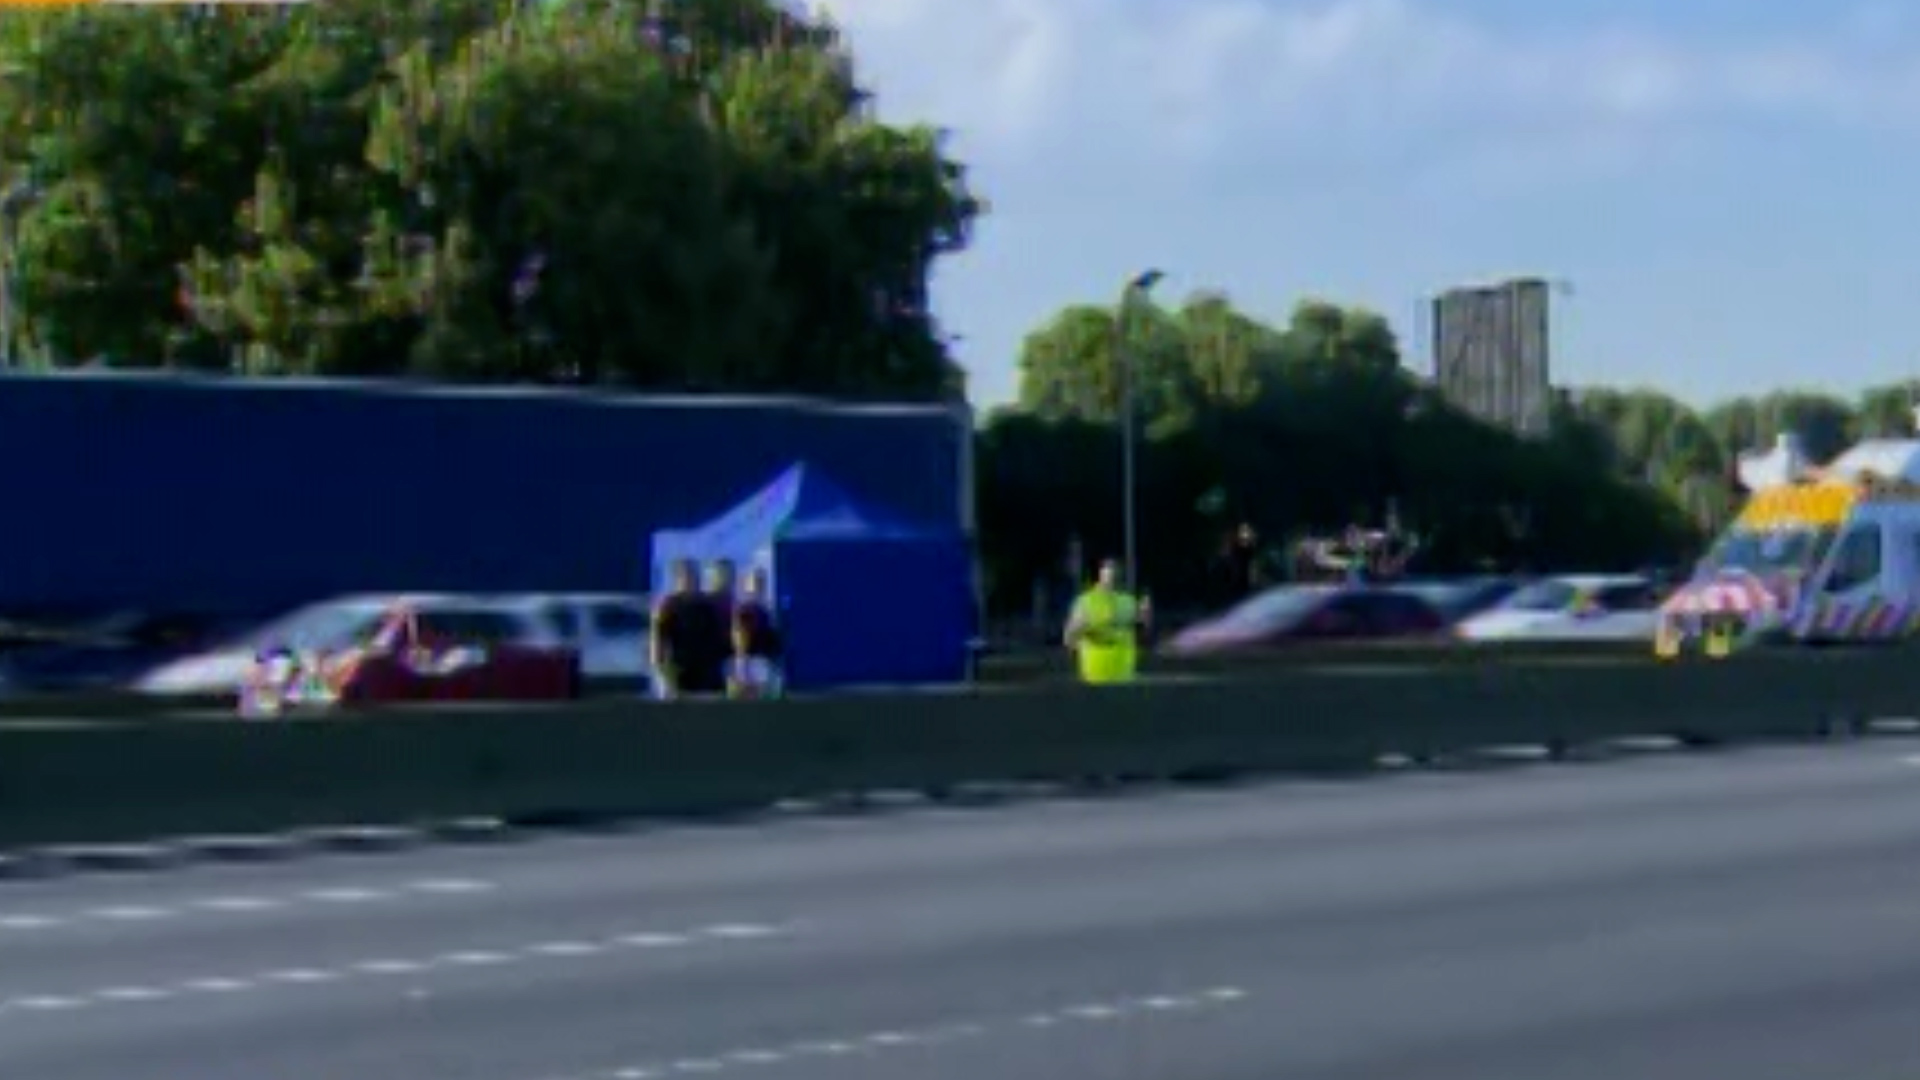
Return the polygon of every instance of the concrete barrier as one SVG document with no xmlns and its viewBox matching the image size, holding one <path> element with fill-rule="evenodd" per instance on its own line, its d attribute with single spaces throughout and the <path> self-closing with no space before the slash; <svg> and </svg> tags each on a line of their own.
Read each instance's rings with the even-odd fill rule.
<svg viewBox="0 0 1920 1080">
<path fill-rule="evenodd" d="M 1322 667 L 1443 666 L 1557 662 L 1653 663 L 1651 644 L 1642 642 L 1495 642 L 1475 644 L 1442 639 L 1341 643 L 1318 643 L 1213 656 L 1192 657 L 1150 656 L 1142 666 L 1146 674 L 1244 678 Z M 0 699 L 0 718 L 72 717 L 110 719 L 204 713 L 232 709 L 232 695 L 149 695 L 130 692 L 92 690 L 73 693 L 41 693 Z M 1071 658 L 1062 649 L 987 657 L 981 665 L 981 684 L 988 686 L 1024 686 L 1078 681 Z M 588 696 L 630 697 L 641 691 L 636 679 L 595 679 L 588 684 Z"/>
<path fill-rule="evenodd" d="M 1651 641 L 1526 641 L 1471 642 L 1450 638 L 1338 642 L 1313 642 L 1187 657 L 1154 652 L 1143 659 L 1142 670 L 1151 674 L 1246 677 L 1305 668 L 1398 665 L 1461 666 L 1568 661 L 1652 663 L 1654 658 Z M 1078 681 L 1073 659 L 1064 647 L 985 656 L 980 663 L 981 682 L 990 685 L 1027 685 L 1035 683 Z"/>
<path fill-rule="evenodd" d="M 1171 778 L 1226 772 L 1328 771 L 1370 767 L 1381 755 L 1433 756 L 1474 747 L 1582 744 L 1653 734 L 1711 743 L 1808 737 L 1882 718 L 1913 716 L 1920 689 L 1913 651 L 1757 654 L 1722 662 L 1615 665 L 1466 665 L 1395 669 L 1313 669 L 1231 680 L 1195 680 L 1103 689 L 1055 686 L 944 694 L 879 694 L 779 702 L 652 705 L 629 701 L 549 708 L 451 708 L 280 722 L 144 720 L 8 724 L 0 728 L 0 847 L 488 815 L 682 815 L 761 807 L 783 798 L 852 790 L 939 790 L 975 781 Z"/>
</svg>

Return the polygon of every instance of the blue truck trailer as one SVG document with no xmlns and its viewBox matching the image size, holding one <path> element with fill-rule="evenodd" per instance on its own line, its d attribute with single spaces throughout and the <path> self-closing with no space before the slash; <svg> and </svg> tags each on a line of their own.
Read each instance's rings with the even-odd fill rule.
<svg viewBox="0 0 1920 1080">
<path fill-rule="evenodd" d="M 647 587 L 647 541 L 654 531 L 699 522 L 726 508 L 794 462 L 806 461 L 855 495 L 906 518 L 971 531 L 972 417 L 964 404 L 852 405 L 793 399 L 631 396 L 576 390 L 461 388 L 322 380 L 258 380 L 91 372 L 0 377 L 0 614 L 144 612 L 253 617 L 332 595 L 360 591 L 642 591 Z"/>
</svg>

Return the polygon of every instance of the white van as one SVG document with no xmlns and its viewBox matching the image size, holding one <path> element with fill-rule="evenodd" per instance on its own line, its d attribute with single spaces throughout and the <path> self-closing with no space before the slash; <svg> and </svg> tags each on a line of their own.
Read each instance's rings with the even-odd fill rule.
<svg viewBox="0 0 1920 1080">
<path fill-rule="evenodd" d="M 1869 440 L 1849 449 L 1823 470 L 1804 470 L 1793 479 L 1759 489 L 1700 564 L 1692 580 L 1663 605 L 1658 652 L 1671 656 L 1696 640 L 1750 641 L 1764 636 L 1805 643 L 1890 641 L 1920 634 L 1920 440 Z"/>
</svg>

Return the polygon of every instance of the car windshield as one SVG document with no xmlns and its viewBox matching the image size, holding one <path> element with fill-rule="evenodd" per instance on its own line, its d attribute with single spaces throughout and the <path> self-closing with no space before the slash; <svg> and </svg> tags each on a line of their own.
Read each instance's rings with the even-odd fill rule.
<svg viewBox="0 0 1920 1080">
<path fill-rule="evenodd" d="M 1472 592 L 1476 587 L 1469 583 L 1437 582 L 1416 582 L 1414 583 L 1402 583 L 1396 586 L 1399 591 L 1419 598 L 1437 606 L 1457 602 Z"/>
<path fill-rule="evenodd" d="M 1417 582 L 1399 584 L 1396 588 L 1425 602 L 1444 617 L 1451 619 L 1484 605 L 1485 598 L 1492 588 L 1491 584 L 1481 581 L 1464 581 L 1460 582 Z"/>
<path fill-rule="evenodd" d="M 1760 575 L 1776 574 L 1784 571 L 1809 570 L 1823 559 L 1835 536 L 1833 528 L 1807 528 L 1765 530 L 1734 529 L 1725 534 L 1699 566 L 1703 573 L 1738 570 Z"/>
<path fill-rule="evenodd" d="M 1566 610 L 1574 604 L 1580 594 L 1580 590 L 1569 582 L 1558 580 L 1548 580 L 1533 583 L 1517 591 L 1501 606 L 1504 610 L 1528 612 L 1557 612 Z"/>
<path fill-rule="evenodd" d="M 419 611 L 415 624 L 419 634 L 428 639 L 460 645 L 495 646 L 514 643 L 525 637 L 523 624 L 509 612 L 482 608 L 447 608 Z"/>
<path fill-rule="evenodd" d="M 257 651 L 271 647 L 323 652 L 343 649 L 371 635 L 378 625 L 386 606 L 372 603 L 325 603 L 302 608 L 256 629 L 236 643 L 237 647 Z"/>
<path fill-rule="evenodd" d="M 1331 593 L 1332 589 L 1315 587 L 1282 587 L 1261 593 L 1244 601 L 1224 614 L 1218 621 L 1221 625 L 1242 628 L 1275 626 L 1299 619 L 1318 607 Z"/>
</svg>

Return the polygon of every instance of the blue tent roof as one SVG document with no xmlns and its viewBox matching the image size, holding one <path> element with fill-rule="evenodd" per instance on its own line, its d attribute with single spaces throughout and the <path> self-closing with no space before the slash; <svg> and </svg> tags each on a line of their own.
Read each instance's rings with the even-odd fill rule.
<svg viewBox="0 0 1920 1080">
<path fill-rule="evenodd" d="M 814 467 L 797 463 L 727 512 L 693 529 L 660 531 L 651 538 L 651 584 L 656 593 L 669 587 L 670 568 L 681 559 L 705 563 L 723 560 L 770 575 L 781 625 L 788 635 L 785 671 L 789 687 L 811 689 L 845 685 L 955 682 L 963 677 L 974 622 L 970 553 L 962 533 L 953 527 L 922 527 L 890 512 L 866 506 Z"/>
<path fill-rule="evenodd" d="M 803 462 L 789 467 L 770 483 L 718 517 L 684 532 L 700 547 L 717 551 L 739 551 L 777 540 L 794 541 L 861 538 L 879 539 L 928 536 L 929 532 L 884 511 L 865 506 L 815 468 Z"/>
</svg>

